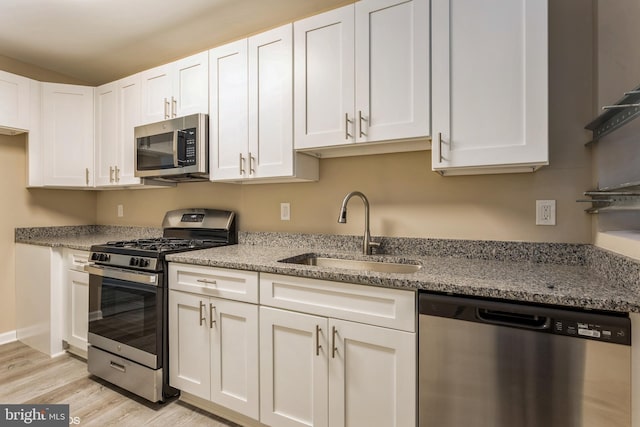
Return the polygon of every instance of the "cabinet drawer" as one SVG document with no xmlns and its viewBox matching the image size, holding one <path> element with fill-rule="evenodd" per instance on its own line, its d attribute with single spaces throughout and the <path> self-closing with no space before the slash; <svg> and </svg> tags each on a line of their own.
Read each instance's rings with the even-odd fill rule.
<svg viewBox="0 0 640 427">
<path fill-rule="evenodd" d="M 175 263 L 169 263 L 169 288 L 171 289 L 247 302 L 258 303 L 258 272 L 253 272 Z"/>
<path fill-rule="evenodd" d="M 407 331 L 414 332 L 416 319 L 415 310 L 415 292 L 411 291 L 312 279 L 263 273 L 260 277 L 260 304 L 269 306 L 364 323 Z"/>
<path fill-rule="evenodd" d="M 86 251 L 64 248 L 64 259 L 65 265 L 68 269 L 78 271 L 84 272 L 85 265 L 89 264 L 89 253 L 90 252 Z"/>
</svg>

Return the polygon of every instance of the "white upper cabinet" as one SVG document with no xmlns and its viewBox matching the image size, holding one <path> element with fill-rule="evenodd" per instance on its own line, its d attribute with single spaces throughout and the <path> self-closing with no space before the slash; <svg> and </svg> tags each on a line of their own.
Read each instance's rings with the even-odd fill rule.
<svg viewBox="0 0 640 427">
<path fill-rule="evenodd" d="M 29 129 L 30 97 L 30 79 L 2 71 L 0 71 L 0 133 L 12 135 Z"/>
<path fill-rule="evenodd" d="M 94 87 L 49 83 L 42 83 L 42 136 L 44 185 L 60 187 L 94 187 Z"/>
<path fill-rule="evenodd" d="M 486 3 L 473 0 L 432 0 L 432 88 L 433 121 L 432 168 L 444 175 L 532 171 L 548 163 L 548 0 L 492 0 Z"/>
<path fill-rule="evenodd" d="M 422 144 L 376 146 L 376 152 L 424 149 L 429 147 L 424 141 L 429 135 L 429 0 L 364 0 L 357 3 L 294 23 L 295 56 L 295 149 L 314 149 L 384 141 L 422 139 Z M 374 150 L 358 150 L 356 154 L 374 153 Z"/>
<path fill-rule="evenodd" d="M 209 133 L 210 141 L 210 174 L 212 181 L 243 178 L 248 146 L 248 75 L 247 40 L 243 39 L 214 49 L 209 52 L 210 66 L 210 116 L 209 121 L 210 129 Z"/>
<path fill-rule="evenodd" d="M 206 51 L 183 59 L 145 71 L 141 73 L 142 87 L 142 124 L 151 123 L 175 117 L 198 113 L 208 113 L 208 53 Z"/>
<path fill-rule="evenodd" d="M 138 74 L 121 79 L 117 83 L 118 99 L 118 143 L 118 147 L 116 160 L 115 180 L 117 185 L 136 185 L 141 183 L 140 178 L 135 177 L 135 147 L 134 128 L 141 124 L 141 76 Z"/>
<path fill-rule="evenodd" d="M 303 154 L 295 155 L 293 148 L 293 93 L 292 58 L 292 26 L 290 24 L 254 36 L 213 49 L 209 52 L 210 62 L 210 164 L 212 181 L 245 181 L 283 179 L 318 180 L 318 160 Z"/>
<path fill-rule="evenodd" d="M 305 19 L 294 23 L 294 46 L 295 94 L 296 112 L 294 121 L 295 125 L 295 145 L 296 149 L 353 143 L 353 117 L 355 94 L 355 81 L 354 6 L 350 5 Z"/>
<path fill-rule="evenodd" d="M 115 183 L 115 174 L 114 167 L 117 163 L 118 129 L 118 98 L 117 83 L 113 82 L 96 88 L 95 95 L 95 154 L 96 158 L 95 165 L 95 186 L 102 186 L 110 185 Z"/>
<path fill-rule="evenodd" d="M 96 187 L 111 186 L 127 186 L 140 184 L 140 179 L 134 176 L 134 127 L 139 124 L 141 110 L 140 75 L 138 74 L 96 88 L 95 110 L 96 130 L 95 138 L 96 150 L 96 172 L 95 183 Z"/>
<path fill-rule="evenodd" d="M 429 134 L 429 0 L 400 1 L 396 0 L 367 0 L 355 3 L 356 23 L 355 27 L 356 57 L 355 66 L 356 74 L 355 127 L 354 131 L 356 142 L 362 142 L 425 137 Z"/>
</svg>

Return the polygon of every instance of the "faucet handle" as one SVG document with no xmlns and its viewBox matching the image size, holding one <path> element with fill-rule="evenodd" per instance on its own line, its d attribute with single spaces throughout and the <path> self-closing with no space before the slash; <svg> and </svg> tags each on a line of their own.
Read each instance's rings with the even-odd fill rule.
<svg viewBox="0 0 640 427">
<path fill-rule="evenodd" d="M 379 242 L 370 241 L 368 244 L 369 246 L 369 248 L 379 248 L 381 245 L 381 243 Z"/>
</svg>

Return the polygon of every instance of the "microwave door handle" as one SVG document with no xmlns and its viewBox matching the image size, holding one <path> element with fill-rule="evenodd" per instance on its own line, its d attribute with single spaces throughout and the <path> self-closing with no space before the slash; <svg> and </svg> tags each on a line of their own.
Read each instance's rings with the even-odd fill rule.
<svg viewBox="0 0 640 427">
<path fill-rule="evenodd" d="M 178 130 L 174 130 L 173 135 L 173 163 L 176 168 L 180 166 L 179 164 L 178 153 Z"/>
</svg>

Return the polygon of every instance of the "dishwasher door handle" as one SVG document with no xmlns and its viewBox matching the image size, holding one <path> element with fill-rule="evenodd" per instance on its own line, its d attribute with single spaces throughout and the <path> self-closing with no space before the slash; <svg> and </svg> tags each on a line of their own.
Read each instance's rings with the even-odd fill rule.
<svg viewBox="0 0 640 427">
<path fill-rule="evenodd" d="M 480 308 L 476 308 L 476 316 L 481 322 L 491 324 L 505 326 L 511 326 L 521 328 L 536 330 L 546 330 L 551 328 L 551 319 L 550 317 L 504 311 Z"/>
</svg>

